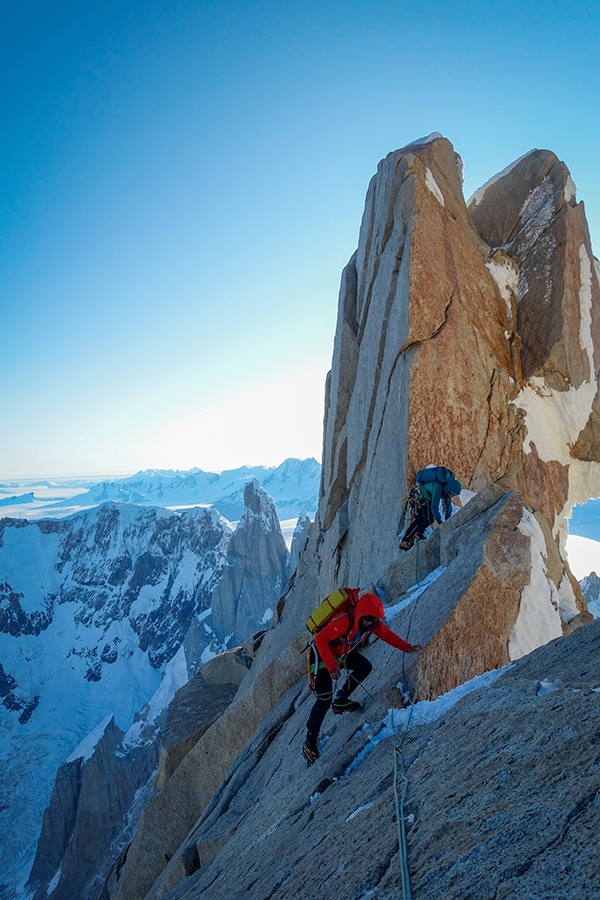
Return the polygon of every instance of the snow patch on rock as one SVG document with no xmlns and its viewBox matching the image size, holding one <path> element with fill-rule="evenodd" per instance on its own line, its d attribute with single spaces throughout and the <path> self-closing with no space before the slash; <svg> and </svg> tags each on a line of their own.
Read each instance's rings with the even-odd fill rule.
<svg viewBox="0 0 600 900">
<path fill-rule="evenodd" d="M 425 182 L 428 189 L 436 198 L 443 207 L 445 204 L 443 195 L 429 167 L 426 167 L 425 174 Z"/>
<path fill-rule="evenodd" d="M 353 820 L 357 816 L 362 812 L 372 807 L 374 802 L 368 802 L 370 803 L 364 804 L 359 807 L 345 819 L 346 823 Z"/>
<path fill-rule="evenodd" d="M 431 133 L 412 142 L 405 146 L 410 147 L 420 145 L 425 145 L 433 142 L 438 139 L 443 138 L 442 134 L 436 131 Z"/>
<path fill-rule="evenodd" d="M 421 581 L 410 589 L 404 598 L 392 606 L 386 608 L 385 613 L 385 622 L 390 623 L 397 614 L 424 593 L 445 571 L 445 567 L 440 566 L 431 572 Z"/>
<path fill-rule="evenodd" d="M 563 622 L 567 623 L 577 616 L 580 611 L 578 607 L 572 585 L 569 579 L 565 574 L 561 580 L 558 589 L 559 610 L 561 619 Z"/>
<path fill-rule="evenodd" d="M 66 761 L 67 763 L 71 763 L 78 759 L 85 762 L 91 758 L 97 745 L 101 739 L 113 717 L 112 713 L 101 722 L 83 739 L 79 745 Z"/>
<path fill-rule="evenodd" d="M 56 873 L 49 883 L 46 892 L 47 896 L 51 896 L 58 886 L 61 876 L 62 871 L 62 867 L 60 867 Z"/>
<path fill-rule="evenodd" d="M 570 465 L 573 461 L 568 448 L 573 445 L 588 421 L 597 389 L 595 374 L 593 344 L 591 329 L 591 264 L 584 244 L 580 248 L 580 273 L 581 281 L 579 293 L 580 307 L 580 321 L 579 338 L 581 346 L 588 358 L 590 377 L 577 388 L 570 386 L 568 391 L 561 391 L 551 388 L 543 377 L 533 376 L 513 401 L 515 405 L 525 411 L 527 432 L 524 442 L 525 453 L 530 453 L 533 442 L 541 459 L 547 462 L 554 460 L 564 465 Z"/>
<path fill-rule="evenodd" d="M 518 285 L 519 275 L 516 264 L 507 256 L 503 256 L 501 260 L 497 260 L 494 256 L 485 263 L 499 289 L 500 293 L 506 304 L 508 321 L 512 321 L 512 309 L 511 304 L 512 296 L 516 294 Z"/>
<path fill-rule="evenodd" d="M 537 696 L 542 696 L 546 694 L 554 692 L 560 688 L 553 682 L 543 679 L 540 682 L 539 687 L 537 691 Z"/>
<path fill-rule="evenodd" d="M 500 669 L 489 671 L 475 677 L 451 690 L 432 701 L 423 700 L 404 709 L 390 708 L 384 718 L 377 724 L 375 733 L 370 736 L 367 744 L 349 765 L 341 778 L 347 778 L 382 741 L 394 736 L 398 737 L 401 730 L 418 725 L 432 722 L 447 712 L 464 696 L 482 687 L 488 687 L 496 681 L 510 666 L 510 664 Z M 373 726 L 365 725 L 365 730 Z"/>
<path fill-rule="evenodd" d="M 518 616 L 509 637 L 508 651 L 510 660 L 516 660 L 551 640 L 562 635 L 559 593 L 548 575 L 545 559 L 547 553 L 545 539 L 541 528 L 532 512 L 524 508 L 522 517 L 517 527 L 518 531 L 530 539 L 531 575 L 529 583 L 522 590 Z"/>
<path fill-rule="evenodd" d="M 572 199 L 576 199 L 577 187 L 569 173 L 566 180 L 563 194 L 565 202 L 568 202 Z"/>
</svg>

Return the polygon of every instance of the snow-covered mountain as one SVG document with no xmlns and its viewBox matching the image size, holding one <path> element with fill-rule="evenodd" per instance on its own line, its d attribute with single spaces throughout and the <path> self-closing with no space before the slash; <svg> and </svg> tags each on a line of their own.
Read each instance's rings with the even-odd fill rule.
<svg viewBox="0 0 600 900">
<path fill-rule="evenodd" d="M 600 578 L 596 572 L 593 571 L 580 582 L 582 592 L 588 604 L 590 611 L 596 618 L 600 618 Z"/>
<path fill-rule="evenodd" d="M 318 504 L 321 465 L 313 458 L 303 460 L 290 458 L 277 467 L 246 466 L 217 473 L 206 472 L 197 468 L 186 471 L 162 470 L 145 470 L 128 477 L 102 481 L 74 498 L 68 498 L 51 503 L 45 508 L 46 514 L 58 513 L 61 509 L 70 508 L 76 503 L 78 507 L 86 508 L 110 501 L 169 507 L 184 507 L 194 505 L 213 506 L 230 521 L 237 521 L 244 511 L 243 490 L 250 481 L 258 480 L 274 501 L 279 520 L 295 518 L 305 509 L 313 518 Z"/>
<path fill-rule="evenodd" d="M 226 636 L 212 623 L 210 603 L 226 568 L 228 575 L 234 562 L 229 546 L 234 537 L 253 557 L 252 541 L 256 541 L 257 577 L 263 576 L 263 592 L 255 597 L 245 621 L 250 632 L 257 630 L 267 611 L 274 607 L 287 577 L 288 556 L 272 501 L 256 482 L 248 489 L 254 508 L 243 513 L 236 529 L 215 510 L 197 507 L 180 512 L 109 502 L 63 519 L 33 521 L 5 518 L 0 521 L 0 757 L 3 773 L 0 795 L 0 832 L 4 835 L 0 863 L 4 881 L 13 882 L 32 852 L 57 769 L 92 729 L 113 717 L 118 728 L 126 732 L 136 714 L 159 688 L 166 665 L 188 641 L 188 669 L 221 650 Z M 227 598 L 236 605 L 239 599 L 229 579 Z M 0 897 L 13 895 L 0 882 Z M 10 827 L 19 808 L 19 829 Z"/>
</svg>

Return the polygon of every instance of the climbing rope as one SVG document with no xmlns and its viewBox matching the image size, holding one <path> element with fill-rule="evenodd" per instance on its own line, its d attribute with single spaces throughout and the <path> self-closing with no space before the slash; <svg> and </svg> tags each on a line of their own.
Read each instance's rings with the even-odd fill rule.
<svg viewBox="0 0 600 900">
<path fill-rule="evenodd" d="M 403 900 L 412 900 L 406 836 L 406 826 L 404 806 L 408 787 L 408 780 L 405 773 L 402 750 L 405 738 L 410 727 L 414 706 L 410 697 L 407 692 L 409 703 L 409 713 L 401 738 L 395 726 L 392 711 L 392 727 L 398 740 L 394 750 L 394 791 L 399 850 L 401 865 L 402 892 Z M 405 640 L 408 642 L 412 621 L 418 598 L 417 596 L 413 602 L 408 622 Z M 416 544 L 415 585 L 418 581 L 418 572 L 419 540 Z M 402 684 L 406 690 L 405 662 L 405 653 L 402 660 Z M 400 796 L 398 786 L 398 778 L 399 772 L 402 783 L 402 791 Z"/>
<path fill-rule="evenodd" d="M 408 860 L 406 833 L 405 802 L 408 786 L 408 781 L 405 771 L 402 750 L 405 739 L 410 727 L 414 706 L 409 695 L 409 714 L 402 735 L 400 735 L 392 717 L 391 725 L 397 740 L 394 750 L 394 784 L 393 782 L 401 870 L 402 892 L 403 900 L 412 900 L 412 896 Z M 418 596 L 413 602 L 408 621 L 407 630 L 405 639 L 408 643 L 413 616 L 418 602 Z M 417 541 L 415 560 L 415 585 L 418 579 L 419 549 L 419 541 Z M 403 653 L 402 666 L 402 683 L 406 688 L 405 663 L 406 655 Z M 375 699 L 361 681 L 357 686 L 361 688 L 370 698 Z M 402 786 L 401 793 L 398 786 L 401 780 Z"/>
<path fill-rule="evenodd" d="M 394 751 L 394 792 L 398 839 L 401 868 L 402 894 L 403 900 L 412 900 L 406 836 L 405 802 L 408 786 L 408 781 L 405 772 L 402 750 L 405 739 L 410 727 L 414 706 L 409 695 L 409 711 L 407 720 L 401 736 L 394 722 L 393 711 L 391 723 L 397 742 Z M 405 640 L 408 642 L 413 617 L 418 598 L 413 601 L 408 621 Z M 418 575 L 419 541 L 417 541 L 415 560 L 415 584 L 417 583 Z M 402 683 L 406 688 L 405 661 L 407 654 L 403 654 L 402 663 Z M 361 683 L 357 684 L 370 698 L 375 699 L 368 689 Z M 402 782 L 402 791 L 399 790 L 399 782 Z"/>
<path fill-rule="evenodd" d="M 408 786 L 408 781 L 405 774 L 402 754 L 400 748 L 396 747 L 394 753 L 394 791 L 398 832 L 399 851 L 401 863 L 402 893 L 404 900 L 411 900 L 412 896 L 410 881 L 410 875 L 408 867 L 406 833 L 405 823 L 404 804 Z M 398 763 L 400 766 L 400 772 L 403 785 L 401 797 L 399 797 L 398 788 Z"/>
</svg>

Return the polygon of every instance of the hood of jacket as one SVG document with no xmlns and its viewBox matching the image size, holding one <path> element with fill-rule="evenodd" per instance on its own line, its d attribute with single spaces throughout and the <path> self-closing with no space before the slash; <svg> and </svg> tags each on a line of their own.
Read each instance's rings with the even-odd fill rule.
<svg viewBox="0 0 600 900">
<path fill-rule="evenodd" d="M 358 601 L 355 608 L 354 617 L 357 627 L 361 616 L 374 616 L 380 619 L 384 617 L 384 605 L 380 597 L 375 594 L 365 593 Z"/>
</svg>

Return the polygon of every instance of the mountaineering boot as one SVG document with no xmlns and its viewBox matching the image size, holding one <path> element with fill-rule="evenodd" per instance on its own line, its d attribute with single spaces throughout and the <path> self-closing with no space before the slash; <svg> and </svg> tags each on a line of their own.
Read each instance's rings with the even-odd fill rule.
<svg viewBox="0 0 600 900">
<path fill-rule="evenodd" d="M 312 765 L 320 755 L 317 744 L 317 739 L 307 733 L 306 739 L 302 747 L 302 753 L 309 765 Z"/>
<path fill-rule="evenodd" d="M 334 714 L 340 714 L 346 712 L 353 712 L 362 710 L 361 704 L 346 697 L 340 696 L 339 695 L 334 700 L 331 707 Z"/>
</svg>

